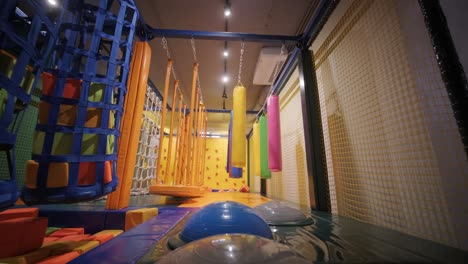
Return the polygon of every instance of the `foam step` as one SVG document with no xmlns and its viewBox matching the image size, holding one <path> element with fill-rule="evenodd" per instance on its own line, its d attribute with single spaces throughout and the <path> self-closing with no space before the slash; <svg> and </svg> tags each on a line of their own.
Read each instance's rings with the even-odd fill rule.
<svg viewBox="0 0 468 264">
<path fill-rule="evenodd" d="M 126 231 L 144 222 L 157 215 L 158 213 L 158 208 L 140 208 L 142 209 L 130 210 L 126 212 L 125 223 L 125 231 Z"/>
</svg>

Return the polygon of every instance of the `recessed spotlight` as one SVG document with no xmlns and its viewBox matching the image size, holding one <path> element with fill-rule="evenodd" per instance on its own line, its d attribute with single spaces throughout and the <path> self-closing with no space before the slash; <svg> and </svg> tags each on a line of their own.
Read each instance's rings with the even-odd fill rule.
<svg viewBox="0 0 468 264">
<path fill-rule="evenodd" d="M 57 5 L 57 1 L 55 0 L 47 0 L 47 1 L 50 5 L 55 6 Z"/>
<path fill-rule="evenodd" d="M 229 17 L 231 15 L 231 11 L 229 7 L 226 7 L 224 11 L 224 13 L 225 17 Z"/>
<path fill-rule="evenodd" d="M 226 50 L 223 51 L 223 56 L 226 57 L 230 56 L 229 55 L 229 52 Z"/>
<path fill-rule="evenodd" d="M 222 78 L 223 83 L 227 83 L 229 81 L 229 77 L 226 75 L 225 74 Z"/>
</svg>

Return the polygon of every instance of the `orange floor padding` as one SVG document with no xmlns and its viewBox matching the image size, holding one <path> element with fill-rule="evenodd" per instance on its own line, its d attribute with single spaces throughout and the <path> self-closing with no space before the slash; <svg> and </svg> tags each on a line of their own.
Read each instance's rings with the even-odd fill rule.
<svg viewBox="0 0 468 264">
<path fill-rule="evenodd" d="M 250 207 L 254 207 L 269 201 L 271 200 L 258 194 L 249 193 L 231 192 L 207 192 L 203 197 L 193 198 L 186 201 L 178 207 L 203 207 L 209 204 L 214 202 L 227 201 L 233 201 L 241 203 L 246 205 Z"/>
</svg>

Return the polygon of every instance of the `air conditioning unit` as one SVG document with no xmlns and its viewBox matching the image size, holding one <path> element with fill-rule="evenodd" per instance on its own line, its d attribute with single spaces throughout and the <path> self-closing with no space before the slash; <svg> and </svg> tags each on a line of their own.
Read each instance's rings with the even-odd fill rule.
<svg viewBox="0 0 468 264">
<path fill-rule="evenodd" d="M 260 54 L 256 66 L 253 81 L 253 85 L 270 85 L 274 82 L 275 78 L 275 73 L 278 75 L 281 69 L 287 58 L 288 54 L 286 53 L 281 56 L 281 47 L 264 47 L 260 52 Z"/>
</svg>

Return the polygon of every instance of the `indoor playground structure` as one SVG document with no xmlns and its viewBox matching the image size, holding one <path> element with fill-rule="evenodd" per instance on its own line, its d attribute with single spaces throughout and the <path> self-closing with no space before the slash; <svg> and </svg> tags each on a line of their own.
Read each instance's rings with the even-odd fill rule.
<svg viewBox="0 0 468 264">
<path fill-rule="evenodd" d="M 91 263 L 357 263 L 370 262 L 465 263 L 468 258 L 468 124 L 467 44 L 464 31 L 468 22 L 465 1 L 427 0 L 273 0 L 166 1 L 126 0 L 0 0 L 0 263 L 32 264 Z"/>
</svg>

